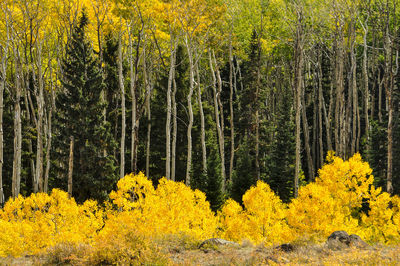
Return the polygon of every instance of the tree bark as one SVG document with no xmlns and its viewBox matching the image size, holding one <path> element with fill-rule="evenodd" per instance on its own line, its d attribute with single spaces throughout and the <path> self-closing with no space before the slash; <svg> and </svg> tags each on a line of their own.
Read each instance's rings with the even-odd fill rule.
<svg viewBox="0 0 400 266">
<path fill-rule="evenodd" d="M 130 75 L 130 90 L 132 103 L 131 110 L 132 116 L 131 147 L 131 170 L 133 173 L 137 173 L 137 157 L 138 135 L 138 131 L 139 127 L 138 123 L 137 108 L 136 85 L 137 76 L 139 60 L 139 52 L 141 40 L 141 33 L 143 30 L 143 24 L 142 29 L 138 34 L 138 38 L 136 48 L 136 52 L 135 63 L 133 60 L 133 53 L 132 34 L 130 29 L 129 32 L 129 53 Z"/>
<path fill-rule="evenodd" d="M 349 157 L 353 155 L 357 150 L 356 148 L 358 147 L 357 142 L 358 137 L 357 136 L 357 129 L 358 123 L 357 125 L 358 119 L 357 115 L 358 105 L 357 80 L 357 66 L 355 50 L 356 35 L 355 30 L 355 25 L 352 25 L 351 28 L 352 41 L 351 48 L 351 61 L 352 77 L 351 81 L 352 87 L 352 115 L 353 113 L 352 122 L 352 130 L 351 149 L 351 153 Z"/>
<path fill-rule="evenodd" d="M 165 175 L 167 179 L 171 179 L 171 124 L 172 106 L 171 102 L 172 94 L 171 96 L 172 90 L 173 82 L 175 75 L 176 48 L 176 43 L 174 42 L 172 34 L 171 35 L 171 41 L 170 48 L 171 52 L 170 59 L 170 65 L 167 89 L 167 106 L 166 129 L 166 173 Z"/>
<path fill-rule="evenodd" d="M 189 80 L 189 92 L 187 96 L 189 118 L 187 130 L 187 154 L 186 177 L 186 185 L 190 187 L 191 181 L 191 175 L 192 153 L 192 134 L 193 118 L 192 97 L 194 89 L 194 69 L 192 45 L 191 40 L 188 40 L 188 36 L 186 36 L 185 39 L 186 46 L 188 54 L 189 64 L 189 71 L 190 75 Z"/>
<path fill-rule="evenodd" d="M 369 108 L 369 88 L 368 67 L 368 63 L 367 50 L 368 46 L 367 43 L 368 27 L 369 13 L 364 23 L 365 24 L 361 23 L 361 25 L 364 31 L 363 38 L 363 67 L 362 71 L 364 84 L 364 105 L 365 127 L 365 134 L 367 142 L 367 147 L 369 144 L 369 116 L 368 112 Z"/>
<path fill-rule="evenodd" d="M 317 106 L 318 99 L 318 95 L 317 91 L 318 89 L 318 85 L 317 80 L 318 76 L 316 71 L 311 71 L 311 64 L 309 64 L 309 74 L 311 78 L 312 76 L 313 90 L 312 98 L 313 112 L 312 133 L 312 138 L 311 153 L 312 163 L 314 167 L 313 174 L 313 176 L 309 176 L 309 180 L 312 181 L 314 180 L 315 170 L 320 164 L 319 158 L 318 154 L 319 150 L 317 147 L 318 135 L 318 104 Z"/>
<path fill-rule="evenodd" d="M 320 51 L 318 55 L 318 106 L 318 118 L 319 124 L 318 122 L 319 130 L 319 134 L 318 141 L 319 147 L 320 165 L 318 166 L 322 166 L 324 159 L 323 137 L 323 122 L 322 118 L 323 110 L 323 96 L 322 75 L 322 51 Z"/>
<path fill-rule="evenodd" d="M 384 83 L 386 94 L 388 113 L 387 136 L 387 186 L 386 190 L 389 194 L 393 193 L 393 183 L 392 179 L 393 171 L 393 108 L 393 76 L 394 76 L 392 63 L 393 47 L 393 40 L 390 39 L 389 24 L 389 11 L 387 6 L 387 15 L 385 29 L 385 39 L 384 43 L 385 57 L 385 72 Z M 398 55 L 398 51 L 396 54 L 396 64 L 397 66 Z"/>
<path fill-rule="evenodd" d="M 378 70 L 378 120 L 381 124 L 383 120 L 382 115 L 382 90 L 383 82 L 385 81 L 385 77 L 384 76 L 381 80 L 381 71 L 379 67 Z"/>
<path fill-rule="evenodd" d="M 69 156 L 68 173 L 68 193 L 69 197 L 72 197 L 72 193 L 73 177 L 73 170 L 74 144 L 74 137 L 72 136 L 70 136 L 70 143 Z"/>
<path fill-rule="evenodd" d="M 303 124 L 304 144 L 304 145 L 306 152 L 307 159 L 308 173 L 308 179 L 310 180 L 314 178 L 314 169 L 313 160 L 311 155 L 310 142 L 309 129 L 308 122 L 306 114 L 306 106 L 304 98 L 304 85 L 302 81 L 301 92 L 301 112 Z"/>
<path fill-rule="evenodd" d="M 229 170 L 229 183 L 232 183 L 232 176 L 234 163 L 235 147 L 235 140 L 234 119 L 233 99 L 234 87 L 235 85 L 236 87 L 236 80 L 237 79 L 233 80 L 233 76 L 237 74 L 235 74 L 235 69 L 233 64 L 232 43 L 232 30 L 230 31 L 229 46 L 229 76 L 229 80 L 230 94 L 229 98 L 230 114 L 230 130 L 231 135 L 230 139 L 231 143 L 230 163 Z"/>
<path fill-rule="evenodd" d="M 119 33 L 118 44 L 118 73 L 119 85 L 121 93 L 121 113 L 122 117 L 121 126 L 121 133 L 120 154 L 120 179 L 124 177 L 125 173 L 125 150 L 126 128 L 126 117 L 125 96 L 125 89 L 124 85 L 123 68 L 123 62 L 122 47 L 121 32 Z"/>
<path fill-rule="evenodd" d="M 196 60 L 195 68 L 197 80 L 197 96 L 199 107 L 200 118 L 201 126 L 201 136 L 202 156 L 202 160 L 203 172 L 206 176 L 207 172 L 207 154 L 205 138 L 206 138 L 205 133 L 205 121 L 203 107 L 201 95 L 200 76 L 198 64 L 198 61 Z"/>
<path fill-rule="evenodd" d="M 3 188 L 3 173 L 2 175 L 3 169 L 4 158 L 3 149 L 4 145 L 3 140 L 4 142 L 3 121 L 3 116 L 4 104 L 3 100 L 4 92 L 6 85 L 6 77 L 7 79 L 6 73 L 7 67 L 8 45 L 8 37 L 6 43 L 4 47 L 0 46 L 0 53 L 2 49 L 1 65 L 1 69 L 0 92 L 0 207 L 2 207 L 3 206 L 5 202 L 5 198 Z M 7 38 L 8 36 L 8 26 L 7 28 Z M 7 22 L 7 17 L 6 20 Z"/>
<path fill-rule="evenodd" d="M 173 80 L 172 107 L 172 122 L 173 126 L 172 133 L 172 137 L 171 158 L 171 179 L 175 182 L 176 162 L 176 154 L 177 134 L 177 109 L 176 96 L 177 88 L 175 78 Z"/>
<path fill-rule="evenodd" d="M 146 45 L 144 45 L 143 48 L 143 75 L 144 85 L 147 93 L 146 102 L 147 126 L 147 130 L 146 151 L 146 176 L 149 177 L 150 175 L 150 156 L 151 134 L 151 98 L 152 82 L 149 82 L 148 74 L 147 72 L 146 55 L 146 51 L 145 49 Z"/>
<path fill-rule="evenodd" d="M 22 135 L 21 112 L 20 104 L 21 94 L 21 83 L 20 85 L 21 78 L 20 65 L 20 61 L 19 48 L 14 45 L 13 47 L 15 59 L 15 91 L 14 114 L 14 151 L 13 162 L 12 185 L 12 195 L 14 199 L 19 195 L 20 191 L 21 169 L 21 159 L 22 151 L 21 153 L 22 145 Z"/>
<path fill-rule="evenodd" d="M 302 83 L 302 75 L 304 62 L 303 61 L 303 43 L 304 39 L 303 26 L 303 15 L 301 10 L 297 10 L 297 17 L 295 49 L 294 60 L 295 58 L 295 71 L 294 80 L 296 104 L 296 113 L 295 120 L 296 130 L 295 134 L 296 138 L 296 156 L 295 167 L 294 190 L 294 197 L 298 196 L 299 183 L 299 179 L 301 163 L 301 159 L 300 155 L 301 151 L 300 128 L 301 105 Z"/>
<path fill-rule="evenodd" d="M 224 192 L 225 188 L 225 171 L 223 165 L 222 160 L 224 152 L 224 142 L 223 138 L 224 138 L 221 126 L 220 119 L 218 101 L 217 99 L 218 95 L 216 87 L 217 82 L 216 73 L 215 73 L 213 65 L 214 63 L 211 56 L 211 52 L 209 52 L 209 56 L 210 68 L 212 76 L 213 83 L 212 88 L 213 88 L 214 110 L 216 123 L 218 138 L 219 148 L 221 160 L 221 175 L 223 179 L 222 186 Z"/>
<path fill-rule="evenodd" d="M 48 194 L 48 184 L 50 169 L 51 164 L 50 157 L 51 150 L 52 146 L 52 114 L 54 109 L 55 111 L 55 90 L 53 86 L 51 60 L 49 60 L 48 67 L 49 67 L 50 85 L 50 101 L 48 115 L 47 139 L 46 154 L 46 166 L 44 178 L 44 187 L 43 191 Z"/>
<path fill-rule="evenodd" d="M 38 79 L 39 89 L 39 93 L 37 99 L 38 110 L 37 131 L 37 141 L 36 164 L 36 172 L 35 174 L 37 183 L 35 185 L 35 192 L 40 191 L 38 192 L 43 192 L 43 136 L 43 132 L 44 100 L 44 92 L 43 75 L 42 71 L 41 52 L 42 48 L 38 41 L 36 41 L 37 55 Z"/>
<path fill-rule="evenodd" d="M 35 112 L 30 94 L 30 91 L 26 89 L 24 95 L 24 101 L 26 116 L 28 119 L 28 126 L 32 127 L 32 120 L 34 125 L 37 127 L 37 120 L 34 112 Z M 36 178 L 36 170 L 35 163 L 32 157 L 29 159 L 31 168 L 31 173 L 33 188 L 33 190 L 36 183 L 37 183 Z M 20 82 L 24 82 L 26 88 L 29 88 L 29 80 L 28 75 L 24 75 L 21 71 Z M 32 139 L 28 138 L 28 150 L 29 154 L 33 154 L 33 148 Z M 31 108 L 32 112 L 30 110 Z"/>
<path fill-rule="evenodd" d="M 221 75 L 219 69 L 214 52 L 215 51 L 212 52 L 215 66 L 215 70 L 217 81 L 218 87 L 217 100 L 219 108 L 220 122 L 220 136 L 221 150 L 220 158 L 221 160 L 221 172 L 223 180 L 222 191 L 225 191 L 226 176 L 225 165 L 225 154 L 224 123 L 224 117 L 223 106 L 221 101 L 222 89 L 222 84 Z"/>
<path fill-rule="evenodd" d="M 335 149 L 338 155 L 342 157 L 344 156 L 344 149 L 346 132 L 345 131 L 345 115 L 344 96 L 343 73 L 344 64 L 343 31 L 343 23 L 342 19 L 338 13 L 336 16 L 336 50 L 335 75 L 336 95 L 335 118 Z"/>
</svg>

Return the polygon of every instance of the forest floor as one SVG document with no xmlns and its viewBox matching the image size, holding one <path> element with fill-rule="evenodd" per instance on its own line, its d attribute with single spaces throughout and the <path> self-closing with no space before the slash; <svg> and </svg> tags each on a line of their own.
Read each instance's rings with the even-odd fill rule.
<svg viewBox="0 0 400 266">
<path fill-rule="evenodd" d="M 171 261 L 176 265 L 286 265 L 345 265 L 349 264 L 358 265 L 400 265 L 400 246 L 375 246 L 363 249 L 350 248 L 341 250 L 332 250 L 321 244 L 319 245 L 312 245 L 298 246 L 293 252 L 285 252 L 277 250 L 273 248 L 245 246 L 235 247 L 220 247 L 216 249 L 190 250 L 170 254 Z"/>
<path fill-rule="evenodd" d="M 254 246 L 249 243 L 245 243 L 237 246 L 209 246 L 205 248 L 189 248 L 182 246 L 162 246 L 163 252 L 166 256 L 169 265 L 347 265 L 351 264 L 356 265 L 400 265 L 400 246 L 390 246 L 376 245 L 361 249 L 355 248 L 349 248 L 338 250 L 331 250 L 324 244 L 298 245 L 293 251 L 289 252 L 280 251 L 275 248 L 271 247 Z M 29 256 L 18 258 L 0 258 L 0 265 L 54 265 L 46 255 L 38 257 L 34 256 Z M 86 265 L 86 263 L 78 262 L 64 261 L 56 265 Z"/>
</svg>

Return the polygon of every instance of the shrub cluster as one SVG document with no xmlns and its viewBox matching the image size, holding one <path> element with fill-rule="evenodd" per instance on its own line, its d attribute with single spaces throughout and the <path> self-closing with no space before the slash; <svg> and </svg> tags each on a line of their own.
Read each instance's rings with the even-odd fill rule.
<svg viewBox="0 0 400 266">
<path fill-rule="evenodd" d="M 0 256 L 17 256 L 53 252 L 60 253 L 60 246 L 69 247 L 69 251 L 80 247 L 80 259 L 93 264 L 110 263 L 146 263 L 167 260 L 155 243 L 166 236 L 180 235 L 196 241 L 213 237 L 219 237 L 235 241 L 249 240 L 255 243 L 270 245 L 301 239 L 305 239 L 317 242 L 322 241 L 333 231 L 342 230 L 359 235 L 367 241 L 391 244 L 400 242 L 400 198 L 389 194 L 373 186 L 372 170 L 359 154 L 345 161 L 329 153 L 326 164 L 319 171 L 319 175 L 316 180 L 300 188 L 298 197 L 285 205 L 266 183 L 260 181 L 243 195 L 243 206 L 229 198 L 216 214 L 212 212 L 203 192 L 191 189 L 182 183 L 161 179 L 157 187 L 141 173 L 137 175 L 128 175 L 118 182 L 118 189 L 110 194 L 110 200 L 102 208 L 97 202 L 89 200 L 79 205 L 63 191 L 54 188 L 51 194 L 37 193 L 25 198 L 21 196 L 15 199 L 10 199 L 0 211 Z"/>
</svg>

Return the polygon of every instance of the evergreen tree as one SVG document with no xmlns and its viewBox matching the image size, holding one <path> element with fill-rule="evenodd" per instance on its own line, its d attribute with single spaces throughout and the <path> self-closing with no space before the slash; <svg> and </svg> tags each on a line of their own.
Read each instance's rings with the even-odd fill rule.
<svg viewBox="0 0 400 266">
<path fill-rule="evenodd" d="M 91 198 L 99 200 L 104 200 L 116 181 L 117 177 L 116 163 L 112 153 L 115 143 L 111 136 L 109 124 L 105 122 L 103 115 L 104 104 L 101 100 L 100 94 L 104 86 L 98 62 L 94 55 L 91 45 L 85 35 L 85 29 L 89 22 L 85 11 L 83 11 L 78 24 L 73 30 L 72 35 L 67 44 L 65 56 L 62 63 L 63 76 L 62 83 L 63 90 L 56 97 L 57 115 L 57 147 L 59 167 L 65 177 L 68 171 L 68 158 L 70 137 L 74 137 L 73 168 L 73 196 L 79 201 Z"/>
<path fill-rule="evenodd" d="M 250 153 L 250 149 L 247 137 L 245 136 L 241 143 L 237 153 L 237 157 L 236 166 L 235 170 L 233 171 L 232 182 L 230 190 L 231 197 L 236 201 L 241 203 L 243 194 L 252 186 L 256 184 L 257 178 L 255 168 L 255 163 Z"/>
<path fill-rule="evenodd" d="M 256 111 L 259 110 L 261 102 L 261 90 L 257 96 L 257 88 L 260 84 L 258 83 L 257 76 L 259 61 L 259 49 L 258 36 L 257 32 L 253 29 L 248 54 L 248 59 L 243 64 L 243 73 L 242 79 L 243 89 L 239 90 L 237 99 L 238 111 L 236 126 L 237 141 L 239 145 L 239 149 L 235 156 L 236 158 L 236 166 L 232 175 L 231 194 L 232 198 L 239 202 L 241 202 L 242 195 L 253 185 L 255 185 L 257 180 L 256 161 L 255 157 L 256 157 Z"/>
<path fill-rule="evenodd" d="M 205 117 L 206 139 L 207 161 L 207 172 L 203 173 L 202 158 L 202 152 L 200 140 L 200 129 L 198 125 L 193 128 L 194 147 L 193 166 L 191 187 L 198 189 L 206 193 L 207 199 L 210 203 L 212 210 L 217 211 L 223 203 L 224 197 L 222 190 L 222 184 L 223 180 L 221 174 L 221 162 L 218 145 L 216 126 L 213 116 L 213 106 L 209 104 L 204 99 L 203 105 Z M 195 120 L 198 121 L 200 116 L 198 108 L 194 108 L 196 113 Z"/>
<path fill-rule="evenodd" d="M 372 169 L 373 169 L 374 181 L 374 185 L 380 187 L 385 188 L 386 180 L 387 151 L 387 144 L 386 140 L 387 134 L 384 122 L 380 123 L 381 122 L 375 120 L 371 120 L 370 123 L 371 128 L 370 133 L 370 139 L 369 137 L 370 142 L 368 146 L 369 147 L 368 154 L 368 159 Z"/>
<path fill-rule="evenodd" d="M 105 66 L 104 68 L 105 98 L 107 103 L 106 114 L 106 120 L 110 123 L 113 136 L 114 139 L 119 139 L 118 133 L 119 131 L 120 112 L 119 103 L 119 94 L 120 92 L 118 82 L 118 68 L 117 64 L 118 50 L 118 43 L 117 39 L 113 37 L 114 36 L 110 33 L 105 36 L 105 45 L 103 53 L 103 58 Z M 113 156 L 116 156 L 117 151 L 115 151 Z M 123 76 L 126 76 L 125 72 Z"/>
<path fill-rule="evenodd" d="M 271 145 L 270 155 L 267 161 L 268 167 L 268 171 L 266 181 L 270 186 L 280 197 L 283 201 L 288 202 L 293 195 L 293 176 L 295 160 L 295 149 L 294 122 L 291 113 L 293 110 L 290 105 L 292 101 L 290 94 L 291 93 L 289 89 L 283 89 L 287 91 L 281 92 L 281 96 L 277 104 L 276 121 L 273 143 Z"/>
</svg>

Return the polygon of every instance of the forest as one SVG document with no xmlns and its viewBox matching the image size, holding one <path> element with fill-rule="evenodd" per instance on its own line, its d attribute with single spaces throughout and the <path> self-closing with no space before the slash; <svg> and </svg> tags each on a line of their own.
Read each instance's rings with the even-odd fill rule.
<svg viewBox="0 0 400 266">
<path fill-rule="evenodd" d="M 300 188 L 315 181 L 330 152 L 345 160 L 359 153 L 373 170 L 374 185 L 393 195 L 400 194 L 399 54 L 400 48 L 400 12 L 397 0 L 350 1 L 346 0 L 143 0 L 2 0 L 0 7 L 0 206 L 9 199 L 41 192 L 49 193 L 54 187 L 66 191 L 80 203 L 90 199 L 105 203 L 121 178 L 128 174 L 142 172 L 156 184 L 164 177 L 168 180 L 183 181 L 186 185 L 204 191 L 213 211 L 219 210 L 228 197 L 240 203 L 245 192 L 260 181 L 266 182 L 285 204 L 298 197 Z"/>
</svg>

